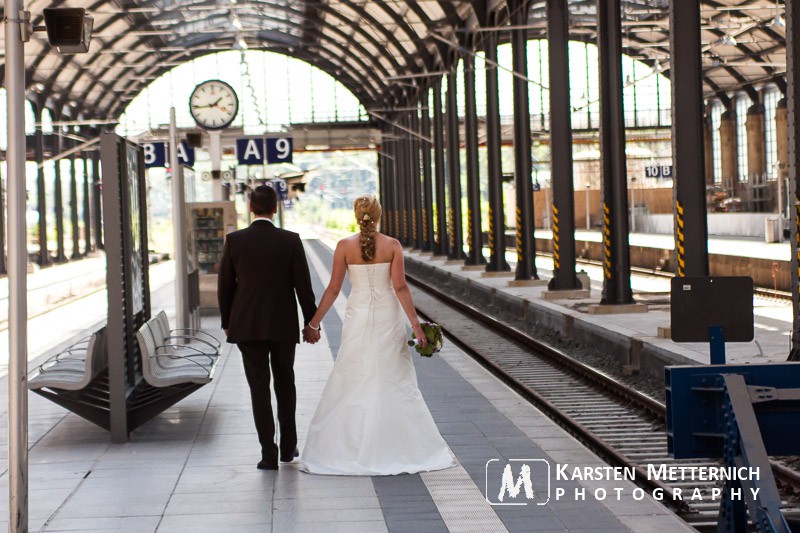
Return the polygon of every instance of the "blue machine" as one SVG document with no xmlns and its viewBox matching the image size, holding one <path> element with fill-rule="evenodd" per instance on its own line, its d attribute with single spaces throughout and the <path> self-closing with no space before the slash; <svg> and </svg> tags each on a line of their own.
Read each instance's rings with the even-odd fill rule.
<svg viewBox="0 0 800 533">
<path fill-rule="evenodd" d="M 800 531 L 800 523 L 787 520 L 780 510 L 781 501 L 769 460 L 770 455 L 800 455 L 800 440 L 797 429 L 800 425 L 800 362 L 754 365 L 721 365 L 669 367 L 665 369 L 668 449 L 670 454 L 677 459 L 704 458 L 721 458 L 727 467 L 759 469 L 757 479 L 750 478 L 725 481 L 717 532 L 748 531 L 748 515 L 757 531 L 782 532 Z M 732 497 L 732 491 L 743 496 L 737 499 Z"/>
</svg>

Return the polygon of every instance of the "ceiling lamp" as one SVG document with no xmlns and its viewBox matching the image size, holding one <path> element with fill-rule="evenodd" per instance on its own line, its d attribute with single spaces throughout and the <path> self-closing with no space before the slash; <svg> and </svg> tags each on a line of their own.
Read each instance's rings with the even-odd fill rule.
<svg viewBox="0 0 800 533">
<path fill-rule="evenodd" d="M 725 46 L 736 46 L 737 42 L 735 38 L 729 33 L 725 33 L 722 37 L 715 42 L 716 45 Z"/>
<path fill-rule="evenodd" d="M 769 27 L 776 27 L 785 28 L 785 22 L 779 11 L 779 4 L 778 0 L 775 0 L 775 15 L 773 19 L 766 25 Z"/>
</svg>

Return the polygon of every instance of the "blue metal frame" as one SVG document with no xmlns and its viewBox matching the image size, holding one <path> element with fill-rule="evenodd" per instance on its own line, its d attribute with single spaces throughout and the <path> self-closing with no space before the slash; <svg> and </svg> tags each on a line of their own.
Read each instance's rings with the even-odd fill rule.
<svg viewBox="0 0 800 533">
<path fill-rule="evenodd" d="M 668 450 L 674 458 L 723 458 L 727 467 L 758 469 L 758 476 L 726 481 L 717 531 L 747 531 L 749 518 L 759 531 L 790 532 L 790 526 L 780 510 L 781 500 L 772 472 L 769 455 L 797 455 L 800 451 L 800 440 L 787 437 L 787 428 L 797 428 L 800 420 L 800 362 L 757 365 L 720 365 L 669 367 L 665 369 Z M 743 498 L 733 498 L 731 493 L 737 489 Z"/>
</svg>

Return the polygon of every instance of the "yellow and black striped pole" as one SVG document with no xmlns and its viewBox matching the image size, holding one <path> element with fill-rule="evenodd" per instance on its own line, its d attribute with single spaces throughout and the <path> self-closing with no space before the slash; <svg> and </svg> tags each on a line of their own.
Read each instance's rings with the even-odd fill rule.
<svg viewBox="0 0 800 533">
<path fill-rule="evenodd" d="M 547 33 L 548 41 L 550 101 L 550 146 L 555 148 L 551 150 L 552 233 L 553 240 L 554 274 L 548 285 L 549 290 L 574 290 L 582 288 L 575 272 L 575 241 L 573 160 L 571 147 L 573 143 L 571 125 L 568 42 L 569 36 L 567 2 L 563 0 L 548 0 L 546 4 L 547 14 Z"/>
<path fill-rule="evenodd" d="M 676 275 L 682 278 L 685 274 L 685 244 L 684 221 L 684 210 L 681 202 L 676 200 L 676 244 L 677 268 Z"/>
<path fill-rule="evenodd" d="M 560 236 L 559 229 L 558 208 L 554 202 L 552 209 L 553 217 L 552 231 L 553 235 L 553 253 L 554 273 L 560 272 Z"/>
<path fill-rule="evenodd" d="M 611 212 L 609 206 L 604 201 L 603 206 L 603 232 L 604 254 L 603 270 L 604 274 L 604 279 L 608 280 L 612 280 L 613 270 L 612 266 L 613 256 L 612 227 L 611 224 Z"/>
</svg>

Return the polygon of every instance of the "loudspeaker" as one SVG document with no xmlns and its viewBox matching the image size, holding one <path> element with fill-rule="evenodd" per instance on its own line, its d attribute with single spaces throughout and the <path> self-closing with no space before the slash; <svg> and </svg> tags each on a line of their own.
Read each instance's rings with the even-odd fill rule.
<svg viewBox="0 0 800 533">
<path fill-rule="evenodd" d="M 203 137 L 201 133 L 186 133 L 186 140 L 189 147 L 194 148 L 202 148 L 202 137 Z"/>
<path fill-rule="evenodd" d="M 56 48 L 61 54 L 88 53 L 93 23 L 93 17 L 86 16 L 84 8 L 45 8 L 43 12 L 49 43 Z"/>
</svg>

